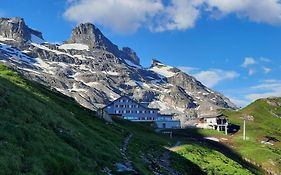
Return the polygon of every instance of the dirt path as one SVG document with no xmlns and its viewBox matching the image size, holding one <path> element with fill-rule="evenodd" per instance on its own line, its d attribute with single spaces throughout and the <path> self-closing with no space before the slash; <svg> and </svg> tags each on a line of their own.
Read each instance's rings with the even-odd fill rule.
<svg viewBox="0 0 281 175">
<path fill-rule="evenodd" d="M 128 146 L 131 138 L 133 137 L 133 135 L 131 132 L 124 140 L 122 145 L 120 149 L 120 151 L 122 158 L 125 161 L 122 163 L 116 163 L 116 167 L 118 172 L 133 172 L 134 174 L 138 174 L 136 170 L 134 168 L 133 162 L 130 160 L 129 159 L 127 155 Z"/>
<path fill-rule="evenodd" d="M 167 148 L 169 151 L 165 151 L 160 158 L 160 159 L 159 163 L 161 167 L 165 169 L 170 175 L 180 175 L 180 173 L 175 170 L 171 165 L 170 158 L 170 154 L 171 150 L 172 152 L 176 150 L 181 144 L 181 143 L 179 140 L 173 147 Z"/>
</svg>

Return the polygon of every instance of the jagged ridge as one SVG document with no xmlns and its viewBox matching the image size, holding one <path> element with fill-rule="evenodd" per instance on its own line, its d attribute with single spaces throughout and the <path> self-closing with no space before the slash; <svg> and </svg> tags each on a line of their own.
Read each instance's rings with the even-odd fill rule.
<svg viewBox="0 0 281 175">
<path fill-rule="evenodd" d="M 139 60 L 135 52 L 129 48 L 125 48 L 121 50 L 108 39 L 92 24 L 87 23 L 80 25 L 73 30 L 71 38 L 61 45 L 46 43 L 40 44 L 33 41 L 27 42 L 20 42 L 28 40 L 22 35 L 12 38 L 17 34 L 17 30 L 11 30 L 12 35 L 1 35 L 0 48 L 0 59 L 6 64 L 21 72 L 22 74 L 31 79 L 51 87 L 64 94 L 75 98 L 82 105 L 91 109 L 95 109 L 117 98 L 121 95 L 127 95 L 137 100 L 149 102 L 151 107 L 159 107 L 162 113 L 176 113 L 178 118 L 181 119 L 184 126 L 188 118 L 206 114 L 210 112 L 214 112 L 219 108 L 235 108 L 235 105 L 230 102 L 226 97 L 208 88 L 194 78 L 176 68 L 165 65 L 159 61 L 154 60 L 150 68 L 144 68 L 139 64 Z M 3 23 L 9 26 L 9 19 L 3 19 L 7 22 Z M 17 49 L 10 47 L 15 45 Z M 29 31 L 34 31 L 26 27 Z"/>
</svg>

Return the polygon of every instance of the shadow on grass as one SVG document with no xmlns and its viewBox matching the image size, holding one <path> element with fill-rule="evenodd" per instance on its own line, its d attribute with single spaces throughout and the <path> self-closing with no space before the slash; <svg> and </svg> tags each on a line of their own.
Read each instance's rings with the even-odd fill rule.
<svg viewBox="0 0 281 175">
<path fill-rule="evenodd" d="M 202 175 L 206 174 L 198 165 L 194 163 L 180 155 L 166 148 L 171 146 L 176 142 L 165 135 L 156 133 L 152 127 L 152 123 L 148 122 L 142 123 L 133 122 L 121 119 L 118 117 L 113 117 L 114 122 L 122 126 L 126 126 L 125 129 L 129 132 L 134 134 L 129 144 L 128 154 L 130 158 L 133 162 L 135 168 L 139 174 L 163 174 L 164 171 L 167 174 L 172 175 L 173 170 L 184 170 L 179 174 L 198 175 Z M 163 160 L 163 154 L 167 154 L 172 158 L 177 160 L 177 164 L 171 164 L 171 161 L 167 165 L 167 160 Z M 120 174 L 131 174 L 126 172 Z"/>
<path fill-rule="evenodd" d="M 224 144 L 210 140 L 204 139 L 205 135 L 201 134 L 198 129 L 194 128 L 190 128 L 192 129 L 173 130 L 173 133 L 174 139 L 177 139 L 181 140 L 186 143 L 191 143 L 194 145 L 202 146 L 206 146 L 221 153 L 227 157 L 231 159 L 240 164 L 243 168 L 247 169 L 253 173 L 254 174 L 264 174 L 264 173 L 261 168 L 258 167 L 250 163 L 243 159 L 243 157 L 238 153 L 232 149 L 228 146 Z"/>
<path fill-rule="evenodd" d="M 240 129 L 240 126 L 235 124 L 231 124 L 228 126 L 228 130 L 227 130 L 229 134 L 233 134 L 237 133 Z"/>
</svg>

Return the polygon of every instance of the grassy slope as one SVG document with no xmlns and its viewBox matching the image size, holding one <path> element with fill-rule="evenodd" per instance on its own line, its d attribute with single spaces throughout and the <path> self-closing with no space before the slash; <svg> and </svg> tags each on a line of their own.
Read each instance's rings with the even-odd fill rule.
<svg viewBox="0 0 281 175">
<path fill-rule="evenodd" d="M 226 136 L 221 132 L 211 130 L 195 129 L 187 129 L 183 131 L 179 131 L 174 134 L 181 138 L 184 136 L 186 138 L 196 138 L 196 139 L 208 136 L 212 136 L 225 139 L 224 144 L 225 145 L 207 144 L 207 146 L 198 159 L 198 151 L 189 152 L 189 149 L 193 147 L 196 142 L 187 143 L 187 145 L 180 148 L 177 152 L 197 164 L 201 164 L 202 169 L 208 169 L 209 172 L 216 171 L 216 168 L 211 169 L 208 165 L 212 157 L 210 154 L 215 153 L 208 148 L 216 149 L 216 150 L 225 154 L 243 164 L 245 163 L 242 158 L 246 158 L 252 162 L 262 166 L 262 169 L 277 173 L 281 172 L 281 118 L 277 118 L 274 114 L 281 115 L 281 106 L 274 106 L 267 103 L 264 98 L 253 103 L 247 107 L 238 111 L 225 110 L 221 111 L 229 118 L 230 123 L 241 126 L 241 129 L 235 134 Z M 254 116 L 254 121 L 247 121 L 246 124 L 247 141 L 243 141 L 243 120 L 241 117 L 247 115 Z M 273 137 L 280 141 L 280 142 L 273 142 L 274 145 L 266 145 L 261 143 L 261 141 L 267 141 L 266 136 Z M 260 168 L 252 167 L 251 170 L 256 174 L 265 173 Z M 281 98 L 276 98 L 272 100 L 281 103 Z M 217 169 L 221 169 L 225 165 L 221 164 L 221 166 L 217 166 Z M 216 157 L 212 164 L 216 165 Z M 217 158 L 221 159 L 219 153 Z M 201 146 L 197 144 L 197 148 Z M 200 161 L 200 159 L 205 161 Z"/>
<path fill-rule="evenodd" d="M 244 169 L 241 165 L 231 159 L 230 159 L 224 155 L 220 152 L 209 147 L 202 145 L 195 144 L 191 143 L 188 143 L 178 148 L 177 153 L 182 156 L 196 164 L 203 169 L 202 170 L 204 171 L 209 175 L 225 174 L 234 175 L 251 175 L 252 173 L 248 170 Z"/>
<path fill-rule="evenodd" d="M 124 139 L 129 133 L 133 133 L 128 152 L 129 158 L 133 161 L 136 168 L 141 174 L 152 174 L 147 165 L 141 157 L 143 155 L 153 160 L 159 158 L 166 146 L 171 146 L 175 141 L 154 133 L 150 128 L 142 124 L 116 119 L 114 124 L 107 124 L 102 120 L 97 118 L 95 113 L 80 106 L 72 99 L 58 93 L 52 92 L 40 85 L 26 80 L 17 74 L 0 64 L 0 174 L 101 174 L 101 169 L 108 167 L 114 171 L 116 162 L 123 162 L 119 149 Z M 177 161 L 175 166 L 185 174 L 204 174 L 200 168 L 204 168 L 200 162 L 193 161 L 189 159 L 183 154 L 179 154 L 171 152 L 173 159 Z M 229 158 L 220 154 L 221 159 L 216 160 L 216 165 L 225 162 L 233 162 Z M 194 149 L 195 156 L 200 155 L 206 148 L 197 147 L 192 149 Z M 238 166 L 238 171 L 247 172 L 235 162 L 234 164 Z"/>
<path fill-rule="evenodd" d="M 246 126 L 246 131 L 248 139 L 246 142 L 242 140 L 242 128 L 238 133 L 234 135 L 230 138 L 230 142 L 240 154 L 263 166 L 263 167 L 267 169 L 281 172 L 281 122 L 281 118 L 277 118 L 276 116 L 272 115 L 272 112 L 277 114 L 281 114 L 281 107 L 269 105 L 264 98 L 253 103 L 247 107 L 237 112 L 231 111 L 223 111 L 228 116 L 231 123 L 243 126 L 243 121 L 240 117 L 246 114 L 254 116 L 254 121 L 247 121 Z M 265 137 L 267 136 L 274 137 L 280 141 L 280 142 L 275 142 L 273 146 L 262 144 L 261 143 L 262 140 L 266 140 Z M 276 98 L 275 100 L 281 102 L 281 99 Z"/>
<path fill-rule="evenodd" d="M 129 145 L 128 154 L 137 170 L 141 174 L 152 174 L 147 165 L 139 155 L 154 155 L 156 159 L 164 150 L 164 146 L 170 146 L 173 141 L 155 133 L 148 127 L 138 123 L 134 123 L 118 119 L 112 124 L 108 124 L 104 121 L 96 117 L 95 112 L 83 108 L 72 99 L 58 93 L 53 92 L 38 84 L 27 80 L 0 64 L 0 174 L 101 174 L 101 169 L 107 167 L 114 171 L 116 162 L 124 162 L 119 151 L 125 137 L 130 133 L 134 134 Z M 201 170 L 195 165 L 183 158 L 179 157 L 178 159 L 185 163 L 189 170 L 193 170 L 189 174 L 200 174 Z"/>
<path fill-rule="evenodd" d="M 62 95 L 51 92 L 37 84 L 26 81 L 19 76 L 2 65 L 0 65 L 0 156 L 0 174 L 17 174 L 21 173 L 40 174 L 86 174 L 92 172 L 98 172 L 99 169 L 107 166 L 112 167 L 112 163 L 120 160 L 119 147 L 121 144 L 123 137 L 126 133 L 115 126 L 106 126 L 103 121 L 96 118 L 94 112 L 85 109 L 76 104 L 73 100 Z"/>
</svg>

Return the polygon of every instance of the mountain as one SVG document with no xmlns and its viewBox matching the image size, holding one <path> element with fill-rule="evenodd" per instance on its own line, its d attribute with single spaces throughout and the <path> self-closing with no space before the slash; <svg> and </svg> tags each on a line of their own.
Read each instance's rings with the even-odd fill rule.
<svg viewBox="0 0 281 175">
<path fill-rule="evenodd" d="M 251 175 L 252 170 L 243 164 L 243 161 L 233 159 L 229 155 L 221 153 L 212 148 L 208 148 L 203 140 L 188 142 L 182 146 L 187 147 L 192 146 L 192 155 L 198 159 L 204 158 L 204 161 L 198 162 L 193 160 L 189 160 L 172 150 L 167 149 L 175 144 L 175 138 L 171 139 L 166 135 L 154 132 L 148 124 L 144 123 L 137 123 L 115 118 L 113 123 L 109 123 L 99 118 L 94 111 L 85 108 L 78 104 L 75 100 L 60 93 L 52 91 L 44 86 L 33 81 L 29 81 L 17 73 L 0 64 L 0 150 L 1 154 L 0 161 L 0 174 L 78 175 L 79 174 L 87 175 L 93 174 L 97 175 L 138 174 L 152 175 L 159 174 L 178 174 L 187 175 L 208 174 L 227 175 L 240 174 Z M 182 145 L 185 140 L 181 140 Z M 207 167 L 204 165 L 208 163 Z"/>
<path fill-rule="evenodd" d="M 130 48 L 126 47 L 120 49 L 102 34 L 102 32 L 95 26 L 89 23 L 81 24 L 74 28 L 70 39 L 61 44 L 56 44 L 48 43 L 44 41 L 41 33 L 29 28 L 21 18 L 1 18 L 0 27 L 0 59 L 3 63 L 16 70 L 26 77 L 32 80 L 40 83 L 73 98 L 83 106 L 94 110 L 106 104 L 122 95 L 126 95 L 131 97 L 138 101 L 142 101 L 149 102 L 150 107 L 160 108 L 161 113 L 175 113 L 177 118 L 181 119 L 183 126 L 188 124 L 187 119 L 216 112 L 217 109 L 224 108 L 236 109 L 236 107 L 229 99 L 205 86 L 193 77 L 176 68 L 164 64 L 157 60 L 153 60 L 152 64 L 148 69 L 140 65 L 140 60 L 136 53 Z"/>
</svg>

